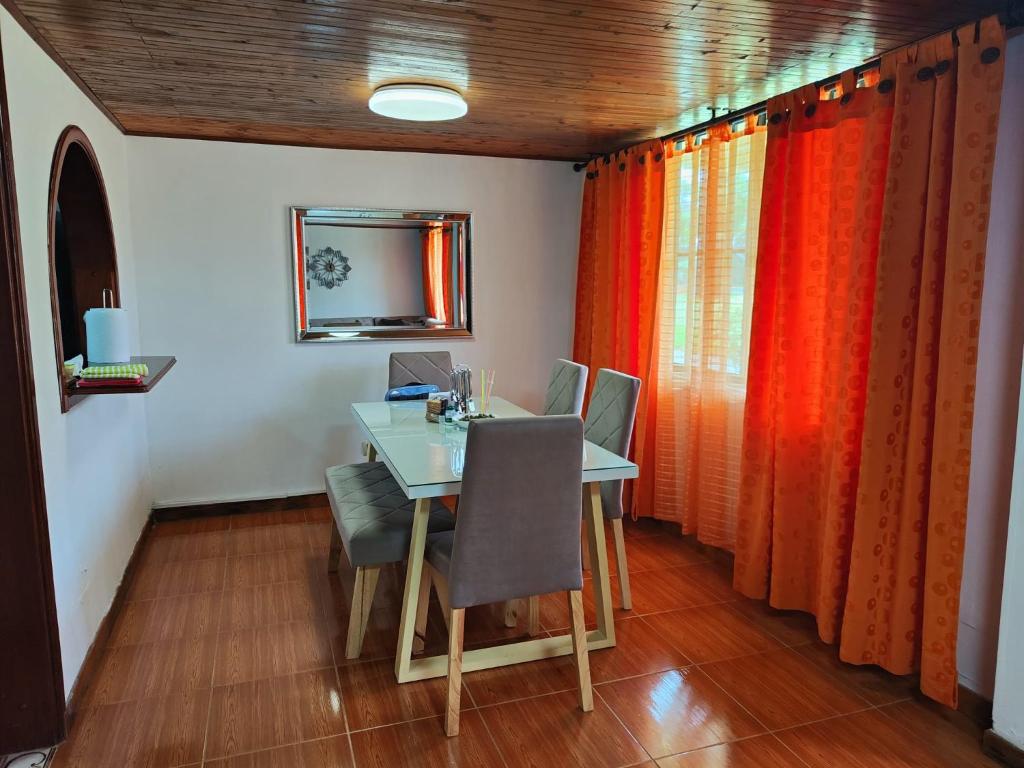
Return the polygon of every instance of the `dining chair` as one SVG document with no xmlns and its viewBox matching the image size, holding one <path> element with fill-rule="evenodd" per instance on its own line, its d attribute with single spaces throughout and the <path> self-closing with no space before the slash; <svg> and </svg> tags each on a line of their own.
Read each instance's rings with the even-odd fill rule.
<svg viewBox="0 0 1024 768">
<path fill-rule="evenodd" d="M 629 450 L 639 396 L 641 382 L 639 378 L 609 369 L 599 369 L 587 411 L 584 426 L 585 439 L 626 459 Z M 616 556 L 616 565 L 620 586 L 622 609 L 631 610 L 631 597 L 622 521 L 624 512 L 622 498 L 623 480 L 601 481 L 601 500 L 604 517 L 612 523 Z"/>
<path fill-rule="evenodd" d="M 449 351 L 436 351 L 434 352 L 419 352 L 391 353 L 389 361 L 389 378 L 388 389 L 413 384 L 434 384 L 442 391 L 449 391 L 451 387 L 452 358 Z"/>
<path fill-rule="evenodd" d="M 546 393 L 543 414 L 548 415 L 581 415 L 588 373 L 588 368 L 580 364 L 563 359 L 557 359 L 553 367 Z"/>
<path fill-rule="evenodd" d="M 425 559 L 431 580 L 420 593 L 422 601 L 429 599 L 431 582 L 436 589 L 443 609 L 449 613 L 448 688 L 445 727 L 448 736 L 458 735 L 465 608 L 561 591 L 567 591 L 581 710 L 592 711 L 593 704 L 582 596 L 583 585 L 580 548 L 583 450 L 583 426 L 579 415 L 508 418 L 469 424 L 460 505 L 455 529 L 427 536 Z M 417 615 L 417 634 L 425 632 L 426 612 Z"/>
<path fill-rule="evenodd" d="M 328 567 L 329 573 L 338 571 L 342 549 L 355 569 L 353 594 L 348 627 L 345 654 L 347 659 L 359 658 L 381 569 L 385 565 L 405 560 L 408 554 L 414 516 L 415 502 L 407 498 L 382 462 L 365 462 L 328 468 L 325 473 L 327 490 L 334 521 Z M 451 530 L 454 526 L 454 517 L 440 500 L 432 500 L 429 516 L 428 532 Z"/>
</svg>

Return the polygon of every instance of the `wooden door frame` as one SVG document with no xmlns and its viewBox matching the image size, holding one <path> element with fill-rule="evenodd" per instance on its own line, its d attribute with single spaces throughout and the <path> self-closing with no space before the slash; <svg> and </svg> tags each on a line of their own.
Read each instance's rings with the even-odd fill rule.
<svg viewBox="0 0 1024 768">
<path fill-rule="evenodd" d="M 55 744 L 65 737 L 65 698 L 53 580 L 26 297 L 20 240 L 3 53 L 0 49 L 0 370 L 0 434 L 0 486 L 5 490 L 0 502 L 0 755 Z"/>
</svg>

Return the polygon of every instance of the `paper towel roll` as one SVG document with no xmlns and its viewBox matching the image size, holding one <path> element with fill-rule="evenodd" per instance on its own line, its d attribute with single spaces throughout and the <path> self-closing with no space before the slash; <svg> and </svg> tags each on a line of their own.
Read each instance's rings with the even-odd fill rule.
<svg viewBox="0 0 1024 768">
<path fill-rule="evenodd" d="M 87 357 L 89 366 L 104 363 L 126 363 L 130 361 L 128 322 L 126 310 L 118 308 L 89 308 L 84 315 L 86 329 Z"/>
</svg>

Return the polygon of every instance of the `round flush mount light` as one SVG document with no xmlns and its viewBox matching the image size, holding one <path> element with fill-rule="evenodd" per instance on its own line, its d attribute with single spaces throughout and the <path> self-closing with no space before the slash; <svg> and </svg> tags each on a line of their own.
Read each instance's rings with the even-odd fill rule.
<svg viewBox="0 0 1024 768">
<path fill-rule="evenodd" d="M 369 99 L 369 108 L 375 113 L 391 118 L 418 121 L 437 121 L 454 119 L 464 116 L 469 109 L 462 95 L 453 89 L 438 86 L 409 84 L 393 84 L 377 88 Z"/>
</svg>

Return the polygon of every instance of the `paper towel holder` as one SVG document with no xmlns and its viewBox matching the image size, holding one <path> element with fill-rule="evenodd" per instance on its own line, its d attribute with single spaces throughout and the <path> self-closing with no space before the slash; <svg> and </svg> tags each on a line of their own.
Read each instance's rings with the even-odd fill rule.
<svg viewBox="0 0 1024 768">
<path fill-rule="evenodd" d="M 80 400 L 69 395 L 64 376 L 64 361 L 86 351 L 84 312 L 100 298 L 104 306 L 120 307 L 120 296 L 115 241 L 106 191 L 96 154 L 90 141 L 81 129 L 72 125 L 64 130 L 57 142 L 51 167 L 49 193 L 49 257 L 52 317 L 54 326 L 55 366 L 60 386 L 62 412 L 66 412 Z"/>
</svg>

